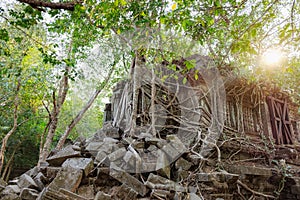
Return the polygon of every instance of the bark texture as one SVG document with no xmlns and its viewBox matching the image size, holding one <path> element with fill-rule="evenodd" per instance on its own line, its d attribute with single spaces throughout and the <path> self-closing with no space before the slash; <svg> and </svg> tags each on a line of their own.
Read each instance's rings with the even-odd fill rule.
<svg viewBox="0 0 300 200">
<path fill-rule="evenodd" d="M 83 1 L 79 0 L 76 0 L 68 2 L 47 2 L 40 0 L 18 0 L 19 2 L 28 4 L 34 8 L 36 8 L 40 10 L 44 10 L 43 8 L 57 9 L 68 10 L 73 11 L 76 5 L 81 4 L 82 4 Z"/>
</svg>

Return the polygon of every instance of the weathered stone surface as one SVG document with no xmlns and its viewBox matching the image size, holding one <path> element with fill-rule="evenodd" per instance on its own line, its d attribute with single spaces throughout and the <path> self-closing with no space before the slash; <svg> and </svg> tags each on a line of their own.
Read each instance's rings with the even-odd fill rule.
<svg viewBox="0 0 300 200">
<path fill-rule="evenodd" d="M 234 183 L 238 180 L 239 176 L 240 175 L 235 174 L 219 172 L 214 172 L 210 173 L 197 173 L 196 178 L 199 182 L 209 182 L 214 181 L 214 180 L 222 183 L 225 182 L 230 183 Z"/>
<path fill-rule="evenodd" d="M 9 180 L 8 185 L 17 185 L 18 183 L 18 179 L 12 179 L 14 180 Z"/>
<path fill-rule="evenodd" d="M 30 176 L 30 177 L 34 177 L 40 172 L 40 168 L 36 166 L 35 167 L 31 169 L 24 173 L 26 174 Z"/>
<path fill-rule="evenodd" d="M 294 185 L 292 186 L 291 187 L 291 192 L 292 194 L 296 194 L 300 195 L 300 185 Z"/>
<path fill-rule="evenodd" d="M 233 199 L 233 195 L 231 194 L 211 194 L 209 195 L 211 199 L 220 200 L 222 200 Z"/>
<path fill-rule="evenodd" d="M 156 151 L 144 153 L 146 152 L 142 151 L 140 153 L 139 151 L 140 158 L 141 156 L 142 164 L 141 162 L 142 168 L 141 166 L 142 171 L 147 172 L 156 171 L 156 167 L 158 155 L 158 152 Z"/>
<path fill-rule="evenodd" d="M 183 153 L 187 152 L 187 148 L 185 146 L 177 136 L 173 135 L 169 135 L 168 134 L 167 139 L 169 142 L 162 147 L 161 150 L 166 153 L 170 160 L 171 161 L 173 161 L 180 157 Z"/>
<path fill-rule="evenodd" d="M 123 158 L 126 153 L 127 152 L 125 148 L 123 147 L 124 148 L 120 148 L 108 155 L 108 158 L 110 162 L 113 162 L 122 158 Z"/>
<path fill-rule="evenodd" d="M 126 185 L 131 188 L 135 191 L 142 196 L 145 196 L 147 192 L 147 188 L 145 187 L 143 183 L 142 183 L 137 179 L 132 176 L 131 175 L 115 166 L 111 166 L 110 175 L 111 176 L 120 182 Z"/>
<path fill-rule="evenodd" d="M 52 179 L 56 177 L 57 173 L 61 170 L 61 167 L 47 167 L 46 170 L 46 175 L 48 179 Z"/>
<path fill-rule="evenodd" d="M 48 180 L 44 175 L 43 173 L 39 172 L 34 178 L 35 183 L 37 184 L 38 188 L 40 191 L 43 190 L 44 186 L 45 185 L 43 184 L 48 182 Z"/>
<path fill-rule="evenodd" d="M 40 193 L 38 198 L 36 199 L 39 200 L 68 200 L 69 198 L 65 195 L 60 192 L 58 191 L 60 190 L 53 190 L 50 188 L 44 188 L 44 190 Z"/>
<path fill-rule="evenodd" d="M 160 199 L 169 199 L 170 197 L 171 192 L 166 190 L 154 189 L 152 191 L 152 196 L 153 196 Z"/>
<path fill-rule="evenodd" d="M 67 197 L 67 199 L 78 200 L 87 200 L 89 199 L 82 196 L 76 194 L 68 190 L 61 188 L 59 190 L 60 194 L 61 193 Z"/>
<path fill-rule="evenodd" d="M 152 173 L 151 173 L 148 178 L 145 184 L 147 186 L 152 189 L 161 189 L 174 191 L 183 192 L 187 190 L 185 188 L 181 186 L 177 183 L 173 181 L 157 175 L 155 175 Z"/>
<path fill-rule="evenodd" d="M 112 122 L 107 122 L 103 124 L 103 128 L 102 129 L 106 136 L 109 137 L 117 139 L 120 138 L 119 130 L 120 129 L 112 126 Z"/>
<path fill-rule="evenodd" d="M 41 161 L 39 164 L 40 168 L 48 167 L 49 165 L 49 163 L 45 161 Z"/>
<path fill-rule="evenodd" d="M 189 170 L 192 165 L 193 165 L 192 163 L 188 161 L 183 158 L 179 158 L 175 163 L 175 167 L 176 169 Z"/>
<path fill-rule="evenodd" d="M 145 145 L 144 141 L 134 141 L 132 145 L 135 149 L 143 149 Z"/>
<path fill-rule="evenodd" d="M 17 185 L 9 185 L 7 186 L 6 186 L 4 190 L 3 190 L 1 194 L 6 195 L 12 193 L 19 194 L 21 190 L 19 186 Z"/>
<path fill-rule="evenodd" d="M 99 191 L 96 195 L 94 199 L 95 200 L 110 200 L 113 198 L 111 196 L 101 191 Z"/>
<path fill-rule="evenodd" d="M 147 137 L 145 138 L 145 142 L 149 145 L 157 145 L 160 141 L 161 143 L 162 139 L 156 138 L 151 135 L 151 137 Z"/>
<path fill-rule="evenodd" d="M 21 199 L 17 194 L 13 193 L 10 193 L 1 197 L 1 200 L 21 200 Z"/>
<path fill-rule="evenodd" d="M 72 147 L 73 150 L 76 151 L 82 151 L 82 147 L 81 147 L 77 144 L 73 144 Z"/>
<path fill-rule="evenodd" d="M 90 153 L 94 156 L 98 155 L 97 154 L 97 153 L 102 152 L 106 153 L 107 155 L 113 152 L 114 150 L 118 148 L 118 145 L 116 144 L 118 141 L 114 139 L 110 138 L 104 138 L 104 141 L 96 141 L 88 143 L 87 148 L 86 146 L 86 151 Z"/>
<path fill-rule="evenodd" d="M 159 175 L 169 178 L 170 178 L 171 169 L 170 168 L 170 162 L 167 156 L 163 151 L 159 150 L 158 151 L 158 155 L 159 155 L 157 159 L 156 166 L 156 171 L 157 171 Z"/>
<path fill-rule="evenodd" d="M 49 184 L 48 188 L 52 190 L 57 191 L 61 188 L 74 192 L 78 187 L 81 181 L 83 175 L 83 171 L 79 169 L 75 169 L 70 167 L 64 167 L 66 168 L 61 168 L 54 180 Z"/>
<path fill-rule="evenodd" d="M 203 199 L 199 197 L 199 196 L 194 193 L 189 193 L 189 200 L 203 200 Z"/>
<path fill-rule="evenodd" d="M 226 171 L 230 172 L 228 173 L 239 174 L 255 175 L 268 176 L 272 176 L 272 169 L 268 168 L 256 167 L 251 166 L 237 165 L 225 165 L 224 167 Z"/>
<path fill-rule="evenodd" d="M 20 188 L 38 188 L 37 184 L 35 182 L 29 175 L 25 174 L 24 174 L 20 176 L 19 179 L 18 183 L 17 183 Z"/>
<path fill-rule="evenodd" d="M 176 171 L 177 179 L 177 181 L 183 180 L 187 178 L 190 174 L 190 172 L 185 170 L 179 169 Z"/>
<path fill-rule="evenodd" d="M 158 149 L 158 147 L 154 145 L 151 145 L 146 149 L 150 152 L 159 150 Z"/>
<path fill-rule="evenodd" d="M 105 137 L 104 139 L 103 137 L 103 142 L 106 144 L 114 144 L 119 143 L 119 140 L 109 137 Z"/>
<path fill-rule="evenodd" d="M 90 158 L 68 158 L 62 165 L 62 167 L 70 167 L 75 169 L 79 169 L 83 170 L 85 176 L 86 176 L 92 171 L 94 167 L 93 160 Z"/>
<path fill-rule="evenodd" d="M 117 193 L 115 195 L 114 193 L 114 198 L 116 197 L 120 199 L 129 200 L 135 200 L 137 198 L 138 194 L 138 192 L 133 189 L 129 187 L 125 184 L 122 184 L 122 186 L 118 187 Z"/>
<path fill-rule="evenodd" d="M 108 154 L 102 151 L 99 151 L 96 156 L 95 161 L 96 163 L 103 162 L 106 158 Z"/>
<path fill-rule="evenodd" d="M 52 166 L 60 166 L 66 159 L 74 157 L 80 157 L 81 153 L 78 151 L 73 150 L 72 145 L 69 145 L 63 149 L 62 150 L 58 152 L 54 155 L 48 158 L 47 159 L 46 161 Z"/>
<path fill-rule="evenodd" d="M 97 152 L 101 150 L 103 148 L 104 144 L 102 141 L 100 142 L 89 142 L 86 148 L 86 152 L 87 151 L 93 155 L 95 155 L 93 156 L 97 155 Z"/>
<path fill-rule="evenodd" d="M 95 195 L 94 194 L 94 186 L 92 185 L 84 185 L 86 186 L 82 186 L 78 188 L 77 193 L 79 195 L 88 199 L 94 199 Z"/>
<path fill-rule="evenodd" d="M 126 164 L 126 168 L 125 166 L 126 171 L 131 172 L 129 173 L 134 173 L 141 172 L 137 170 L 140 170 L 140 165 L 137 169 L 136 164 L 137 163 L 138 163 L 140 159 L 136 158 L 134 154 L 134 153 L 130 152 L 132 151 L 127 151 L 124 156 L 123 159 Z"/>
<path fill-rule="evenodd" d="M 34 189 L 25 188 L 23 189 L 22 190 L 20 196 L 22 200 L 30 200 L 37 199 L 39 195 L 38 194 L 39 192 L 38 191 Z"/>
</svg>

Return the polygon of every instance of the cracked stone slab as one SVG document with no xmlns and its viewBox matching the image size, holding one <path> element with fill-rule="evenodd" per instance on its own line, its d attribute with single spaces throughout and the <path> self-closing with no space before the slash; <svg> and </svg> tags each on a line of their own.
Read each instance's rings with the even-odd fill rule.
<svg viewBox="0 0 300 200">
<path fill-rule="evenodd" d="M 78 151 L 75 151 L 72 147 L 72 145 L 70 145 L 66 147 L 65 148 L 58 152 L 54 155 L 48 158 L 47 159 L 46 161 L 52 166 L 61 166 L 62 163 L 69 158 L 76 157 L 80 157 L 81 155 L 82 154 Z"/>
<path fill-rule="evenodd" d="M 112 165 L 110 169 L 110 176 L 114 178 L 120 182 L 124 184 L 132 189 L 142 196 L 145 196 L 147 192 L 147 189 L 145 185 L 137 179 L 132 176 L 126 172 L 124 171 L 123 171 L 116 166 Z"/>
<path fill-rule="evenodd" d="M 69 167 L 63 167 L 58 173 L 54 180 L 49 184 L 48 188 L 49 188 L 52 190 L 57 191 L 61 188 L 68 190 L 72 192 L 73 192 L 77 189 L 80 184 L 81 180 L 82 180 L 83 172 L 81 169 L 76 169 Z"/>
</svg>

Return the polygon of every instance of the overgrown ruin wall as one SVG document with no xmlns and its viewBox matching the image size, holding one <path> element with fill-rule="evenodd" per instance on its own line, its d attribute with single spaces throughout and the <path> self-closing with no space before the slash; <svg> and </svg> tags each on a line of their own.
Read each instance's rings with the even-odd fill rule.
<svg viewBox="0 0 300 200">
<path fill-rule="evenodd" d="M 90 200 L 121 199 L 138 199 L 142 200 L 159 199 L 184 199 L 197 200 L 206 199 L 210 200 L 263 199 L 300 199 L 300 162 L 299 157 L 300 147 L 297 142 L 287 145 L 276 145 L 270 131 L 272 125 L 268 122 L 269 116 L 268 106 L 262 97 L 246 102 L 252 98 L 246 96 L 247 101 L 230 94 L 239 89 L 231 90 L 227 88 L 228 100 L 226 106 L 227 113 L 224 131 L 216 144 L 208 143 L 209 151 L 205 156 L 198 153 L 203 149 L 205 133 L 209 128 L 211 121 L 209 102 L 203 99 L 205 92 L 197 94 L 202 116 L 199 120 L 199 131 L 187 136 L 178 134 L 177 122 L 173 115 L 179 114 L 178 107 L 175 103 L 169 107 L 164 104 L 172 100 L 172 94 L 164 98 L 157 98 L 157 108 L 163 108 L 169 112 L 158 113 L 156 128 L 167 128 L 160 129 L 158 134 L 151 133 L 151 111 L 149 116 L 145 115 L 146 105 L 151 105 L 151 98 L 142 96 L 152 91 L 147 84 L 144 90 L 140 90 L 137 115 L 134 122 L 136 126 L 132 127 L 132 116 L 129 108 L 132 103 L 132 88 L 126 81 L 118 84 L 114 91 L 111 105 L 107 105 L 105 112 L 105 122 L 102 128 L 90 138 L 86 139 L 80 138 L 72 144 L 48 158 L 46 162 L 32 169 L 8 183 L 1 182 L 1 199 L 13 200 L 18 199 L 60 200 L 67 199 Z M 295 112 L 291 117 L 296 123 L 299 118 Z M 159 92 L 163 96 L 167 94 L 163 87 Z M 184 130 L 189 126 L 180 126 Z M 123 104 L 129 106 L 124 110 Z M 127 94 L 123 93 L 128 88 Z M 168 120 L 162 120 L 164 116 Z"/>
</svg>

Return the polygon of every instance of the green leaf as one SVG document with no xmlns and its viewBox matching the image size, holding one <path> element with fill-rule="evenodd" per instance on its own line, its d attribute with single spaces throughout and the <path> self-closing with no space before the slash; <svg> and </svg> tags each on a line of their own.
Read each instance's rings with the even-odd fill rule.
<svg viewBox="0 0 300 200">
<path fill-rule="evenodd" d="M 187 80 L 187 78 L 185 76 L 183 79 L 183 84 L 186 84 Z"/>
<path fill-rule="evenodd" d="M 5 29 L 0 29 L 0 39 L 6 41 L 6 42 L 9 41 L 9 35 L 7 30 Z"/>
<path fill-rule="evenodd" d="M 198 81 L 199 76 L 198 73 L 195 73 L 194 77 L 196 81 L 197 79 Z"/>
<path fill-rule="evenodd" d="M 183 63 L 186 65 L 187 70 L 190 70 L 194 68 L 196 64 L 196 61 L 194 60 L 188 60 Z"/>
</svg>

